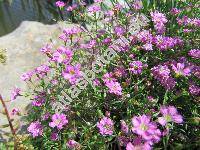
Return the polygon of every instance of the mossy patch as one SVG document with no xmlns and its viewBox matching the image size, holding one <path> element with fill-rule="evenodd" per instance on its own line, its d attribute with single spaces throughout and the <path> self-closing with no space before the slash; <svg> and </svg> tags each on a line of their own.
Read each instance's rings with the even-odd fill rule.
<svg viewBox="0 0 200 150">
<path fill-rule="evenodd" d="M 5 64 L 6 62 L 6 50 L 4 49 L 0 49 L 0 63 L 1 63 Z"/>
</svg>

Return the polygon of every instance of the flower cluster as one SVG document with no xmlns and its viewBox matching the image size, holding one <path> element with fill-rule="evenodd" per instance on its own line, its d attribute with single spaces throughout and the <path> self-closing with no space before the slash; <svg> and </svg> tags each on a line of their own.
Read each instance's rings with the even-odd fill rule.
<svg viewBox="0 0 200 150">
<path fill-rule="evenodd" d="M 181 18 L 177 18 L 177 21 L 179 25 L 188 26 L 200 27 L 200 19 L 194 18 L 189 18 L 188 16 L 184 16 Z"/>
<path fill-rule="evenodd" d="M 104 135 L 112 135 L 113 133 L 113 128 L 114 124 L 112 120 L 110 118 L 106 117 L 102 118 L 97 124 L 98 129 L 99 127 L 99 131 L 102 135 L 106 136 Z"/>
<path fill-rule="evenodd" d="M 80 66 L 79 64 L 78 64 L 74 66 L 68 65 L 66 67 L 62 74 L 62 75 L 65 79 L 70 80 L 68 81 L 72 84 L 75 84 L 78 78 L 81 77 Z"/>
<path fill-rule="evenodd" d="M 34 121 L 36 122 L 32 122 L 28 128 L 28 130 L 27 128 L 28 132 L 30 132 L 31 133 L 33 137 L 41 136 L 43 133 L 43 129 L 42 124 L 38 121 Z"/>
<path fill-rule="evenodd" d="M 161 34 L 165 32 L 165 25 L 167 22 L 168 21 L 165 15 L 164 14 L 157 11 L 153 12 L 151 12 L 152 21 L 154 22 L 154 26 L 157 32 Z"/>
<path fill-rule="evenodd" d="M 182 45 L 182 43 L 183 41 L 179 38 L 168 37 L 160 35 L 156 35 L 153 39 L 152 43 L 154 43 L 157 48 L 161 50 L 166 50 L 176 47 L 174 46 Z"/>
<path fill-rule="evenodd" d="M 11 101 L 15 100 L 18 96 L 20 96 L 21 89 L 16 87 L 12 90 L 11 95 L 10 101 L 11 99 Z"/>
<path fill-rule="evenodd" d="M 200 57 L 200 50 L 198 49 L 193 49 L 189 51 L 188 55 L 192 57 L 193 58 L 199 59 Z"/>
<path fill-rule="evenodd" d="M 116 81 L 118 80 L 114 78 L 112 73 L 106 73 L 105 75 L 104 73 L 103 80 L 105 84 L 109 89 L 109 92 L 112 93 L 116 94 L 117 95 L 122 95 L 122 89 L 120 84 L 118 84 L 120 83 Z"/>
<path fill-rule="evenodd" d="M 198 135 L 198 107 L 200 91 L 200 86 L 199 82 L 200 76 L 198 34 L 199 20 L 195 14 L 189 8 L 193 6 L 196 7 L 196 4 L 177 1 L 176 3 L 165 1 L 154 2 L 137 0 L 125 3 L 121 2 L 113 1 L 111 6 L 107 7 L 107 2 L 102 0 L 95 0 L 95 3 L 87 7 L 83 1 L 79 3 L 74 2 L 71 6 L 67 6 L 61 1 L 57 2 L 57 5 L 64 14 L 66 9 L 74 17 L 76 22 L 82 24 L 71 27 L 65 28 L 58 38 L 63 44 L 58 45 L 50 42 L 40 49 L 41 53 L 46 56 L 48 61 L 42 65 L 21 75 L 21 79 L 34 88 L 24 96 L 31 99 L 31 110 L 27 116 L 29 126 L 28 131 L 32 136 L 31 140 L 34 144 L 36 149 L 54 147 L 58 149 L 103 149 L 107 148 L 111 149 L 116 148 L 129 150 L 138 149 L 150 150 L 155 148 L 160 149 L 168 149 L 173 148 L 178 150 L 177 145 L 184 144 L 192 145 L 190 149 L 195 149 L 193 141 Z M 15 88 L 11 94 L 11 101 L 24 94 L 21 89 Z M 14 115 L 19 114 L 20 110 L 14 109 L 12 113 Z"/>
<path fill-rule="evenodd" d="M 39 93 L 38 95 L 34 96 L 32 103 L 32 105 L 38 107 L 42 106 L 45 102 L 45 100 L 46 94 L 43 92 Z"/>
<path fill-rule="evenodd" d="M 52 61 L 54 61 L 60 63 L 65 63 L 66 64 L 70 62 L 72 58 L 73 54 L 73 52 L 69 49 L 64 47 L 60 47 L 57 49 L 58 50 L 54 52 L 52 57 Z"/>
<path fill-rule="evenodd" d="M 139 10 L 143 8 L 143 4 L 141 0 L 134 0 L 133 5 L 132 5 L 135 10 Z"/>
<path fill-rule="evenodd" d="M 141 74 L 142 72 L 143 65 L 141 61 L 134 61 L 130 63 L 130 69 L 129 69 L 131 73 L 136 74 Z"/>
<path fill-rule="evenodd" d="M 65 6 L 66 4 L 62 1 L 58 1 L 54 4 L 57 4 L 55 5 L 61 8 Z"/>
<path fill-rule="evenodd" d="M 97 5 L 93 5 L 88 8 L 88 12 L 92 14 L 97 12 L 101 11 L 101 7 Z"/>
<path fill-rule="evenodd" d="M 65 126 L 68 122 L 68 119 L 67 119 L 65 114 L 54 114 L 52 117 L 52 122 L 49 123 L 49 126 L 53 128 L 56 127 L 59 129 L 62 129 L 64 125 Z"/>
<path fill-rule="evenodd" d="M 170 12 L 172 15 L 177 15 L 181 13 L 181 12 L 182 11 L 177 8 L 172 8 Z"/>
<path fill-rule="evenodd" d="M 171 77 L 170 72 L 170 68 L 169 70 L 168 66 L 164 65 L 160 65 L 153 67 L 151 70 L 154 77 L 156 79 L 159 81 L 160 81 L 160 82 L 166 89 L 170 89 L 174 88 L 174 87 L 176 83 L 176 80 L 175 82 L 174 78 Z"/>
<path fill-rule="evenodd" d="M 181 115 L 178 113 L 177 109 L 173 106 L 161 106 L 160 109 L 160 113 L 164 116 L 162 117 L 158 117 L 158 121 L 152 121 L 151 117 L 144 114 L 140 116 L 134 116 L 132 119 L 132 126 L 130 131 L 129 128 L 125 121 L 123 119 L 121 122 L 121 130 L 124 135 L 122 139 L 122 137 L 119 138 L 121 145 L 125 145 L 127 150 L 137 148 L 141 148 L 152 149 L 152 146 L 156 143 L 158 143 L 165 134 L 165 130 L 161 131 L 163 130 L 159 129 L 159 124 L 166 127 L 166 131 L 167 129 L 167 123 L 172 122 L 179 124 L 183 123 L 183 119 Z M 130 135 L 131 137 L 133 133 L 136 137 L 135 136 L 134 141 L 132 138 L 128 138 Z"/>
</svg>

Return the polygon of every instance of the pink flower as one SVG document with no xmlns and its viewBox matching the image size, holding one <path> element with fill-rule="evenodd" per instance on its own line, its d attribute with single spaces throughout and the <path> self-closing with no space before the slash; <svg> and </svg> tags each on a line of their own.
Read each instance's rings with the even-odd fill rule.
<svg viewBox="0 0 200 150">
<path fill-rule="evenodd" d="M 51 83 L 54 85 L 57 85 L 58 84 L 58 80 L 57 79 L 53 79 L 52 81 L 51 79 Z"/>
<path fill-rule="evenodd" d="M 54 114 L 52 117 L 52 122 L 49 123 L 49 126 L 53 128 L 56 127 L 59 129 L 60 129 L 64 128 L 62 127 L 68 124 L 68 120 L 65 114 Z"/>
<path fill-rule="evenodd" d="M 150 30 L 143 30 L 136 35 L 136 36 L 139 42 L 146 43 L 151 43 L 152 41 L 153 35 L 152 35 Z"/>
<path fill-rule="evenodd" d="M 156 99 L 152 96 L 147 96 L 147 98 L 149 101 L 150 102 L 156 102 Z"/>
<path fill-rule="evenodd" d="M 134 147 L 132 143 L 130 141 L 126 146 L 126 150 L 134 150 Z"/>
<path fill-rule="evenodd" d="M 101 7 L 97 5 L 93 5 L 88 7 L 88 12 L 92 14 L 97 12 L 101 11 Z"/>
<path fill-rule="evenodd" d="M 126 146 L 126 150 L 151 150 L 152 149 L 149 143 L 147 143 L 147 142 L 143 144 L 143 143 L 132 144 L 130 141 Z"/>
<path fill-rule="evenodd" d="M 86 49 L 90 49 L 95 47 L 97 43 L 96 40 L 90 40 L 89 42 L 85 44 L 86 43 L 82 44 L 81 43 L 81 48 Z"/>
<path fill-rule="evenodd" d="M 164 65 L 159 65 L 157 66 L 156 66 L 151 69 L 153 74 L 155 77 L 156 78 L 161 78 L 168 77 L 170 74 L 170 68 L 169 70 L 168 66 Z"/>
<path fill-rule="evenodd" d="M 183 29 L 183 32 L 186 33 L 192 32 L 196 30 L 190 29 Z"/>
<path fill-rule="evenodd" d="M 167 19 L 165 15 L 157 11 L 153 12 L 150 13 L 153 23 L 154 21 L 154 26 L 158 33 L 163 33 L 165 30 L 165 24 L 167 23 Z"/>
<path fill-rule="evenodd" d="M 95 3 L 101 3 L 105 0 L 94 0 Z"/>
<path fill-rule="evenodd" d="M 123 120 L 121 120 L 121 131 L 125 133 L 128 133 L 129 132 L 129 128 L 125 121 Z"/>
<path fill-rule="evenodd" d="M 96 86 L 100 86 L 101 84 L 101 83 L 98 79 L 94 79 L 93 82 L 94 85 Z"/>
<path fill-rule="evenodd" d="M 191 25 L 195 26 L 196 27 L 200 27 L 200 19 L 194 18 L 191 20 Z"/>
<path fill-rule="evenodd" d="M 76 9 L 78 5 L 77 4 L 73 4 L 73 5 L 68 7 L 67 10 L 68 11 L 72 11 Z"/>
<path fill-rule="evenodd" d="M 116 3 L 114 6 L 113 10 L 117 10 L 118 11 L 124 8 L 120 3 Z"/>
<path fill-rule="evenodd" d="M 194 75 L 195 76 L 200 79 L 200 66 L 193 65 L 192 68 L 193 70 L 192 71 Z"/>
<path fill-rule="evenodd" d="M 103 117 L 100 121 L 100 122 L 97 123 L 97 126 L 99 129 L 100 134 L 104 135 L 102 136 L 108 135 L 112 135 L 113 133 L 114 124 L 112 120 L 111 119 L 107 117 Z"/>
<path fill-rule="evenodd" d="M 56 6 L 61 8 L 65 6 L 66 4 L 62 1 L 58 1 L 54 4 L 56 4 Z"/>
<path fill-rule="evenodd" d="M 56 52 L 53 53 L 53 57 L 52 60 L 59 63 L 63 63 L 66 64 L 70 62 L 72 58 L 73 54 L 73 53 L 70 49 L 63 47 L 59 47 Z"/>
<path fill-rule="evenodd" d="M 156 35 L 154 38 L 153 36 L 152 43 L 156 45 L 156 47 L 160 49 L 162 51 L 170 49 L 176 46 L 184 44 L 183 43 L 183 41 L 179 38 L 174 38 L 160 35 Z"/>
<path fill-rule="evenodd" d="M 141 74 L 142 72 L 143 65 L 141 61 L 134 61 L 130 63 L 130 66 L 129 70 L 134 74 Z"/>
<path fill-rule="evenodd" d="M 106 111 L 105 114 L 106 117 L 110 117 L 110 111 Z"/>
<path fill-rule="evenodd" d="M 78 64 L 74 66 L 68 65 L 67 65 L 65 70 L 64 70 L 62 74 L 65 79 L 70 80 L 68 81 L 72 84 L 75 84 L 78 78 L 81 77 L 80 64 Z"/>
<path fill-rule="evenodd" d="M 169 128 L 167 126 L 167 128 L 163 130 L 162 135 L 165 136 L 169 134 Z"/>
<path fill-rule="evenodd" d="M 142 48 L 143 49 L 147 51 L 152 51 L 153 49 L 152 45 L 153 46 L 151 43 L 147 43 L 143 45 Z"/>
<path fill-rule="evenodd" d="M 33 100 L 32 102 L 32 106 L 40 107 L 45 103 L 45 99 L 43 98 L 38 98 L 37 100 Z"/>
<path fill-rule="evenodd" d="M 126 30 L 121 26 L 115 26 L 114 29 L 115 34 L 118 36 L 123 36 L 121 35 L 125 34 Z"/>
<path fill-rule="evenodd" d="M 193 49 L 189 51 L 188 55 L 192 57 L 193 58 L 200 59 L 200 49 Z"/>
<path fill-rule="evenodd" d="M 69 37 L 73 35 L 75 35 L 81 32 L 81 28 L 74 26 L 76 27 L 66 28 L 64 29 L 63 32 L 67 37 Z"/>
<path fill-rule="evenodd" d="M 59 138 L 59 136 L 57 132 L 53 132 L 51 135 L 51 137 L 50 137 L 52 141 L 57 141 Z"/>
<path fill-rule="evenodd" d="M 50 53 L 52 49 L 52 44 L 47 44 L 39 50 L 42 52 L 45 53 Z"/>
<path fill-rule="evenodd" d="M 11 112 L 11 115 L 15 116 L 13 115 L 19 115 L 20 114 L 20 110 L 17 108 L 13 108 Z"/>
<path fill-rule="evenodd" d="M 11 101 L 15 100 L 17 97 L 18 96 L 20 96 L 21 89 L 16 87 L 14 87 L 13 91 L 11 93 Z"/>
<path fill-rule="evenodd" d="M 125 135 L 121 135 L 117 137 L 117 139 L 119 143 L 121 146 L 125 146 L 130 142 L 131 138 Z"/>
<path fill-rule="evenodd" d="M 183 63 L 175 63 L 177 64 L 172 64 L 172 69 L 173 69 L 177 76 L 182 76 L 180 75 L 185 76 L 190 76 L 191 72 L 191 69 L 189 67 L 185 68 L 185 64 Z"/>
<path fill-rule="evenodd" d="M 119 78 L 122 77 L 126 76 L 127 74 L 124 67 L 118 67 L 114 69 L 114 75 Z"/>
<path fill-rule="evenodd" d="M 160 139 L 161 133 L 159 129 L 157 129 L 157 127 L 156 123 L 152 122 L 151 121 L 149 116 L 143 115 L 138 117 L 136 116 L 132 118 L 133 129 L 132 127 L 132 132 L 137 134 L 143 138 L 144 139 L 148 141 L 154 142 L 158 142 Z"/>
<path fill-rule="evenodd" d="M 160 112 L 163 116 L 164 117 L 160 117 L 159 116 L 158 121 L 162 126 L 164 126 L 169 122 L 182 123 L 183 121 L 183 120 L 182 116 L 178 114 L 177 109 L 173 106 L 163 106 L 160 108 Z"/>
<path fill-rule="evenodd" d="M 34 121 L 36 122 L 32 122 L 28 128 L 28 130 L 27 128 L 28 132 L 30 132 L 31 133 L 33 137 L 41 136 L 43 133 L 43 128 L 40 122 L 38 121 Z"/>
<path fill-rule="evenodd" d="M 135 57 L 135 54 L 131 54 L 128 56 L 132 59 L 136 58 Z"/>
<path fill-rule="evenodd" d="M 30 80 L 33 74 L 33 71 L 29 71 L 31 72 L 24 73 L 22 74 L 20 78 L 21 78 L 21 80 L 25 81 Z"/>
<path fill-rule="evenodd" d="M 182 12 L 180 11 L 182 10 L 180 10 L 176 8 L 172 8 L 170 12 L 172 15 L 177 15 Z"/>
<path fill-rule="evenodd" d="M 134 0 L 134 1 L 133 5 L 132 5 L 135 10 L 139 10 L 143 8 L 143 5 L 142 0 Z"/>
<path fill-rule="evenodd" d="M 104 13 L 106 17 L 110 17 L 114 16 L 114 11 L 110 10 L 105 11 Z"/>
<path fill-rule="evenodd" d="M 38 74 L 39 78 L 42 78 L 47 75 L 47 74 L 50 70 L 49 66 L 45 65 L 42 65 L 40 66 L 35 69 L 35 73 Z"/>
<path fill-rule="evenodd" d="M 59 40 L 60 39 L 65 42 L 67 42 L 67 41 L 69 38 L 63 33 L 59 36 Z"/>
<path fill-rule="evenodd" d="M 107 82 L 105 85 L 109 88 L 109 92 L 112 93 L 113 93 L 117 95 L 122 95 L 122 90 L 121 86 L 118 82 L 110 81 L 111 82 Z"/>
<path fill-rule="evenodd" d="M 179 25 L 189 26 L 200 27 L 200 19 L 194 18 L 190 18 L 187 16 L 183 16 L 183 18 L 177 18 L 177 21 Z"/>
<path fill-rule="evenodd" d="M 151 70 L 153 75 L 155 79 L 159 80 L 163 86 L 167 89 L 173 89 L 176 83 L 174 79 L 174 77 L 173 79 L 170 75 L 170 68 L 169 70 L 168 66 L 164 65 L 160 65 L 153 67 Z"/>
<path fill-rule="evenodd" d="M 66 146 L 70 149 L 75 149 L 80 146 L 80 144 L 74 140 L 69 140 L 66 144 Z"/>
<path fill-rule="evenodd" d="M 41 118 L 43 119 L 41 120 L 48 120 L 50 118 L 51 114 L 48 112 L 46 113 L 44 115 L 43 114 Z"/>
<path fill-rule="evenodd" d="M 103 79 L 102 79 L 104 82 L 105 83 L 112 81 L 115 82 L 116 80 L 113 76 L 113 74 L 111 73 L 107 73 L 103 75 Z"/>
<path fill-rule="evenodd" d="M 176 84 L 176 81 L 174 80 L 175 79 L 170 76 L 166 78 L 164 78 L 160 81 L 161 83 L 165 88 L 166 89 L 170 90 L 174 88 Z"/>
<path fill-rule="evenodd" d="M 50 70 L 49 66 L 45 65 L 42 65 L 38 67 L 35 69 L 35 72 L 39 74 L 46 73 Z"/>
<path fill-rule="evenodd" d="M 181 25 L 189 25 L 191 21 L 191 19 L 186 16 L 182 16 L 184 17 L 182 19 L 178 18 L 177 19 L 178 24 Z"/>
<path fill-rule="evenodd" d="M 189 88 L 189 92 L 193 95 L 199 96 L 200 94 L 200 87 L 196 85 L 192 84 L 190 84 Z"/>
<path fill-rule="evenodd" d="M 144 141 L 141 137 L 136 137 L 133 141 L 134 149 L 137 150 L 139 149 L 144 150 L 151 150 L 152 149 L 151 144 L 152 146 L 152 143 L 148 141 Z"/>
</svg>

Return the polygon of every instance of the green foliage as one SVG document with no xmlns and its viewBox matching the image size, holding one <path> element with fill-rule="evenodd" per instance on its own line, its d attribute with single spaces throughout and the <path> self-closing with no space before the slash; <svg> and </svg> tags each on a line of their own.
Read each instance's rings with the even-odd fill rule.
<svg viewBox="0 0 200 150">
<path fill-rule="evenodd" d="M 2 64 L 6 63 L 6 50 L 0 49 L 0 63 L 4 63 Z"/>
</svg>

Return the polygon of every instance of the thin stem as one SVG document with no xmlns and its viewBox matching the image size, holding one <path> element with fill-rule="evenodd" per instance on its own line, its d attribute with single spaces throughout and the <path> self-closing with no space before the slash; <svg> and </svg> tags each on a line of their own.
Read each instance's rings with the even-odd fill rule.
<svg viewBox="0 0 200 150">
<path fill-rule="evenodd" d="M 4 102 L 2 97 L 0 93 L 0 100 L 2 104 L 7 118 L 11 131 L 14 138 L 14 150 L 16 150 L 16 145 L 15 141 L 16 133 L 14 127 L 13 127 L 11 119 L 6 105 L 5 102 Z"/>
</svg>

